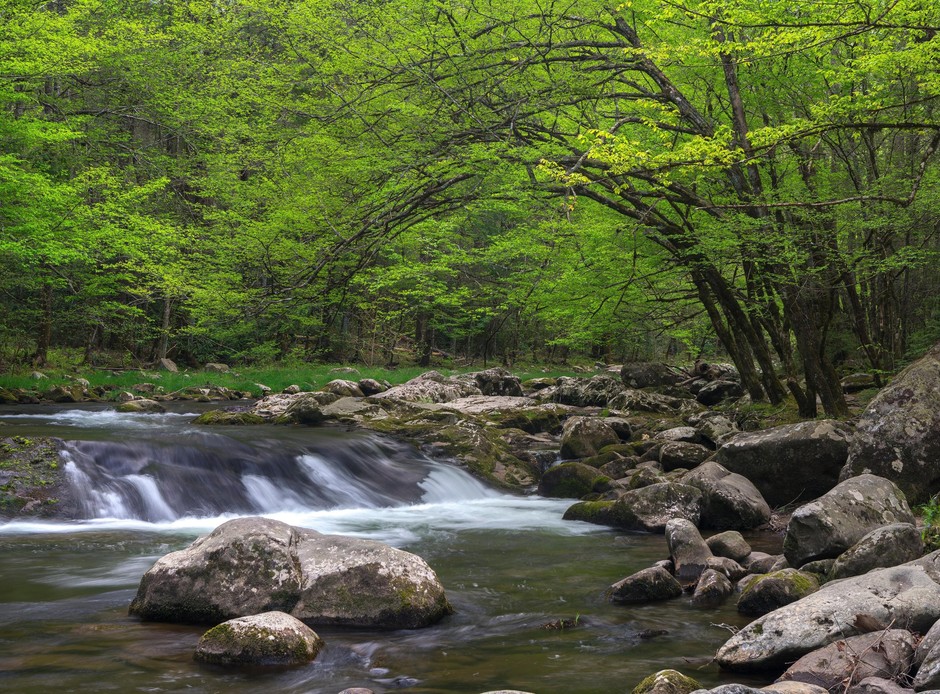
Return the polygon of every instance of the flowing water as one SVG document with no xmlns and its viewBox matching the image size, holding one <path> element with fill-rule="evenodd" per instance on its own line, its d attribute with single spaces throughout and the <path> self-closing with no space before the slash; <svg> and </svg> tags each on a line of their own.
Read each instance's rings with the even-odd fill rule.
<svg viewBox="0 0 940 694">
<path fill-rule="evenodd" d="M 630 535 L 560 518 L 570 501 L 508 495 L 489 488 L 457 467 L 428 459 L 406 446 L 362 432 L 282 427 L 196 427 L 191 412 L 150 415 L 118 414 L 108 409 L 0 411 L 0 435 L 53 435 L 68 441 L 61 460 L 76 490 L 70 502 L 81 521 L 18 521 L 0 525 L 0 691 L 23 693 L 73 692 L 334 693 L 355 685 L 379 692 L 481 692 L 509 687 L 534 692 L 629 692 L 645 675 L 672 666 L 711 686 L 725 680 L 708 661 L 732 628 L 744 624 L 731 605 L 709 611 L 693 608 L 686 597 L 654 605 L 627 607 L 608 604 L 603 593 L 611 583 L 664 557 L 666 550 L 662 536 Z M 313 664 L 297 668 L 253 671 L 203 666 L 192 661 L 192 652 L 204 628 L 139 622 L 126 613 L 141 576 L 161 555 L 182 548 L 226 519 L 243 515 L 263 515 L 320 531 L 376 539 L 421 555 L 437 572 L 457 613 L 423 630 L 387 632 L 317 628 L 328 645 Z M 567 629 L 550 628 L 561 618 L 575 623 Z"/>
</svg>

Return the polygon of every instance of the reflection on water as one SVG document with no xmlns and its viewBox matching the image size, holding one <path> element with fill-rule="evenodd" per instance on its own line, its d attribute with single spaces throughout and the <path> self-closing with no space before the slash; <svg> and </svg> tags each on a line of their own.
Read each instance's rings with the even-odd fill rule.
<svg viewBox="0 0 940 694">
<path fill-rule="evenodd" d="M 285 670 L 245 671 L 196 665 L 191 654 L 204 628 L 139 622 L 126 614 L 141 574 L 161 555 L 183 547 L 234 514 L 231 510 L 209 515 L 177 515 L 171 498 L 162 497 L 173 513 L 157 521 L 122 518 L 94 518 L 74 523 L 16 522 L 0 526 L 0 691 L 45 694 L 51 689 L 60 692 L 242 692 L 333 693 L 358 685 L 379 692 L 478 692 L 509 687 L 540 693 L 629 691 L 646 675 L 667 667 L 675 667 L 709 685 L 722 680 L 708 661 L 729 634 L 724 625 L 743 625 L 732 606 L 704 611 L 692 607 L 687 596 L 657 605 L 629 607 L 610 605 L 603 594 L 608 585 L 666 555 L 662 536 L 624 535 L 586 524 L 561 521 L 567 501 L 511 496 L 492 491 L 456 468 L 440 465 L 378 439 L 318 432 L 263 428 L 249 457 L 243 429 L 220 448 L 234 451 L 242 466 L 232 465 L 270 515 L 295 525 L 384 541 L 422 555 L 439 575 L 457 612 L 431 628 L 390 633 L 317 628 L 328 646 L 312 665 Z M 71 450 L 116 450 L 109 444 L 122 443 L 124 451 L 112 458 L 107 476 L 142 475 L 136 446 L 205 467 L 213 467 L 177 447 L 204 445 L 205 431 L 191 432 L 185 417 L 173 427 L 164 420 L 138 430 L 132 446 L 116 418 L 116 441 L 76 444 Z M 402 470 L 401 479 L 411 479 L 407 500 L 378 499 L 370 489 L 371 471 Z M 315 482 L 331 502 L 306 506 L 292 481 L 289 494 L 277 493 L 279 482 L 297 473 Z M 544 627 L 562 618 L 575 624 L 563 630 Z M 264 465 L 266 459 L 296 461 L 288 474 L 281 463 Z M 645 639 L 650 631 L 667 633 Z"/>
</svg>

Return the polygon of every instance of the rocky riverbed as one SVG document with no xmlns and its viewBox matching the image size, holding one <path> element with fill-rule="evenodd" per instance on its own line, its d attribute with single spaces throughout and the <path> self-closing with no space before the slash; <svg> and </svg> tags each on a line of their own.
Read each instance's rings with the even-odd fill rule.
<svg viewBox="0 0 940 694">
<path fill-rule="evenodd" d="M 208 425 L 274 423 L 292 426 L 345 426 L 371 429 L 413 442 L 433 456 L 449 458 L 500 487 L 573 500 L 565 517 L 638 532 L 665 533 L 670 553 L 663 561 L 605 588 L 613 604 L 633 604 L 674 598 L 685 593 L 703 608 L 735 600 L 741 613 L 757 618 L 720 647 L 715 659 L 727 671 L 764 672 L 777 691 L 921 692 L 940 686 L 940 636 L 931 636 L 940 616 L 940 553 L 926 553 L 909 503 L 927 501 L 940 487 L 940 344 L 878 394 L 855 424 L 822 419 L 745 432 L 735 404 L 740 396 L 731 370 L 714 370 L 715 379 L 681 383 L 675 372 L 655 365 L 632 365 L 582 378 L 540 379 L 524 383 L 500 368 L 455 377 L 430 372 L 395 388 L 373 381 L 334 380 L 319 392 L 286 392 L 208 412 L 195 421 Z M 6 493 L 24 502 L 4 505 L 6 514 L 55 512 L 29 485 L 31 465 L 6 472 Z M 753 552 L 738 532 L 757 529 L 784 533 L 783 554 Z M 694 681 L 665 671 L 643 681 L 637 690 L 682 693 L 698 688 Z M 162 406 L 156 397 L 131 399 L 124 407 L 157 412 Z M 35 488 L 56 485 L 52 469 Z"/>
</svg>

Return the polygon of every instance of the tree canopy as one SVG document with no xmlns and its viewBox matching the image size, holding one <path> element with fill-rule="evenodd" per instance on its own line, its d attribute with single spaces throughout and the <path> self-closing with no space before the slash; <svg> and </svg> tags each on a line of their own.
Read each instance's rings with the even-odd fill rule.
<svg viewBox="0 0 940 694">
<path fill-rule="evenodd" d="M 43 361 L 52 346 L 82 347 L 89 362 L 113 352 L 144 362 L 170 354 L 184 360 L 304 358 L 393 362 L 403 344 L 424 364 L 438 350 L 469 359 L 662 358 L 676 348 L 694 355 L 728 354 L 752 397 L 777 402 L 791 393 L 804 415 L 845 413 L 838 370 L 852 366 L 882 374 L 940 335 L 937 196 L 939 9 L 918 1 L 788 4 L 748 0 L 623 2 L 507 0 L 340 2 L 321 0 L 150 2 L 0 0 L 0 243 L 3 359 Z"/>
</svg>

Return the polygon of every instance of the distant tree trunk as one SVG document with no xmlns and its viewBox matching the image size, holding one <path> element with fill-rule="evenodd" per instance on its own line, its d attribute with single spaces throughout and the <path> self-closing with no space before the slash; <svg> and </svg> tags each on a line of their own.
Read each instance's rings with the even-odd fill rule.
<svg viewBox="0 0 940 694">
<path fill-rule="evenodd" d="M 53 313 L 53 290 L 51 285 L 43 284 L 40 291 L 41 314 L 37 332 L 37 347 L 32 359 L 33 365 L 37 367 L 44 366 L 48 363 L 48 351 L 51 345 Z"/>
<path fill-rule="evenodd" d="M 429 320 L 427 312 L 422 310 L 418 312 L 415 321 L 415 347 L 418 358 L 418 365 L 422 367 L 426 367 L 430 366 L 431 360 L 432 343 L 429 325 Z"/>
<path fill-rule="evenodd" d="M 170 297 L 165 297 L 162 318 L 160 336 L 157 347 L 156 360 L 157 361 L 167 358 L 168 348 L 168 341 L 170 329 L 170 324 L 172 305 L 172 301 Z"/>
</svg>

